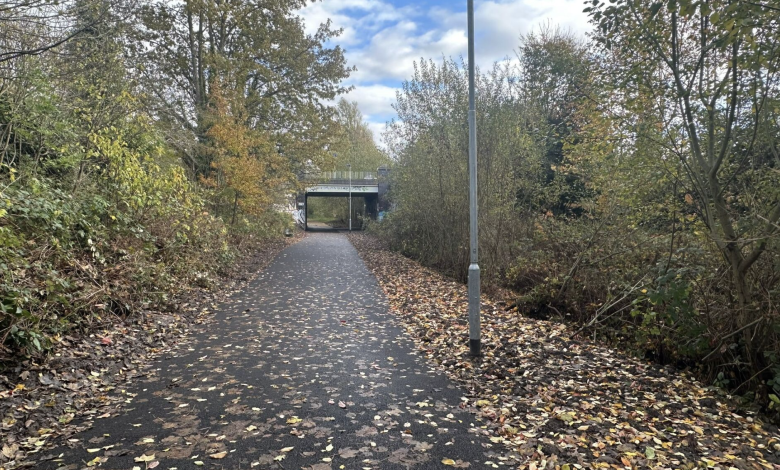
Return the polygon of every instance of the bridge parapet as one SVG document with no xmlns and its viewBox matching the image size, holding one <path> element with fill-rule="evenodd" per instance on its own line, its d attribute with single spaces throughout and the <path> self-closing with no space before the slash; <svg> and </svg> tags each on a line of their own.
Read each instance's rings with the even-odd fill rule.
<svg viewBox="0 0 780 470">
<path fill-rule="evenodd" d="M 329 184 L 338 185 L 349 184 L 350 179 L 353 184 L 377 184 L 378 179 L 376 172 L 353 171 L 351 177 L 348 171 L 334 171 L 332 172 L 323 172 L 311 174 L 305 174 L 302 179 L 304 182 L 314 184 Z"/>
</svg>

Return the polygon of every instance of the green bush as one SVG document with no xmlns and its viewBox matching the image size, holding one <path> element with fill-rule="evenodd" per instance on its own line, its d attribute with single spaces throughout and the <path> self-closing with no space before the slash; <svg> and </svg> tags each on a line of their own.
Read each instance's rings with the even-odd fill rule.
<svg viewBox="0 0 780 470">
<path fill-rule="evenodd" d="M 11 350 L 26 354 L 43 353 L 61 335 L 75 328 L 86 328 L 110 315 L 127 315 L 139 308 L 164 307 L 174 294 L 195 285 L 209 286 L 214 275 L 225 271 L 235 262 L 240 245 L 280 235 L 289 222 L 284 215 L 271 211 L 263 218 L 243 219 L 231 233 L 220 218 L 212 216 L 207 210 L 203 190 L 189 180 L 178 165 L 160 165 L 166 148 L 151 130 L 131 121 L 126 132 L 111 128 L 89 137 L 93 145 L 83 161 L 71 166 L 71 172 L 52 176 L 47 169 L 22 159 L 20 171 L 7 165 L 0 180 L 2 211 L 0 217 L 0 343 Z M 73 178 L 76 168 L 80 168 L 81 180 Z M 129 144 L 128 133 L 133 133 L 133 145 Z"/>
</svg>

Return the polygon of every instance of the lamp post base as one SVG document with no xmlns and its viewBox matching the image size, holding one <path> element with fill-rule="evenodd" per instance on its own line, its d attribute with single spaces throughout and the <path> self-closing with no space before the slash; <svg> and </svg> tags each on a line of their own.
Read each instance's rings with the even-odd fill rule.
<svg viewBox="0 0 780 470">
<path fill-rule="evenodd" d="M 468 295 L 470 352 L 472 356 L 481 356 L 481 340 L 480 317 L 480 268 L 475 262 L 469 266 L 468 277 Z"/>
<path fill-rule="evenodd" d="M 481 340 L 479 339 L 470 339 L 469 341 L 470 355 L 473 357 L 480 357 L 481 355 Z"/>
</svg>

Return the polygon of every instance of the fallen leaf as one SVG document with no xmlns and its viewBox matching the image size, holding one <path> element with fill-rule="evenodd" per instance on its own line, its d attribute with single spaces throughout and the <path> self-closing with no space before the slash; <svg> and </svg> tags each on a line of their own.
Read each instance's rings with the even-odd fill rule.
<svg viewBox="0 0 780 470">
<path fill-rule="evenodd" d="M 144 455 L 135 458 L 134 461 L 137 462 L 150 462 L 155 460 L 155 454 L 148 455 Z"/>
</svg>

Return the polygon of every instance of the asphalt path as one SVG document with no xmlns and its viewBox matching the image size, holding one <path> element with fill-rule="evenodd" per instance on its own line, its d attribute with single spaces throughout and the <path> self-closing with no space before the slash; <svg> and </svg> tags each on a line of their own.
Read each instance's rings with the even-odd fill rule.
<svg viewBox="0 0 780 470">
<path fill-rule="evenodd" d="M 184 344 L 148 368 L 148 375 L 123 392 L 128 399 L 121 412 L 94 421 L 92 428 L 77 435 L 54 451 L 52 460 L 40 461 L 35 468 L 170 469 L 379 469 L 485 468 L 484 462 L 502 463 L 492 442 L 479 431 L 479 424 L 461 405 L 464 392 L 415 353 L 416 347 L 389 310 L 383 292 L 345 236 L 337 233 L 315 233 L 286 249 L 253 282 L 218 308 L 213 319 Z"/>
</svg>

